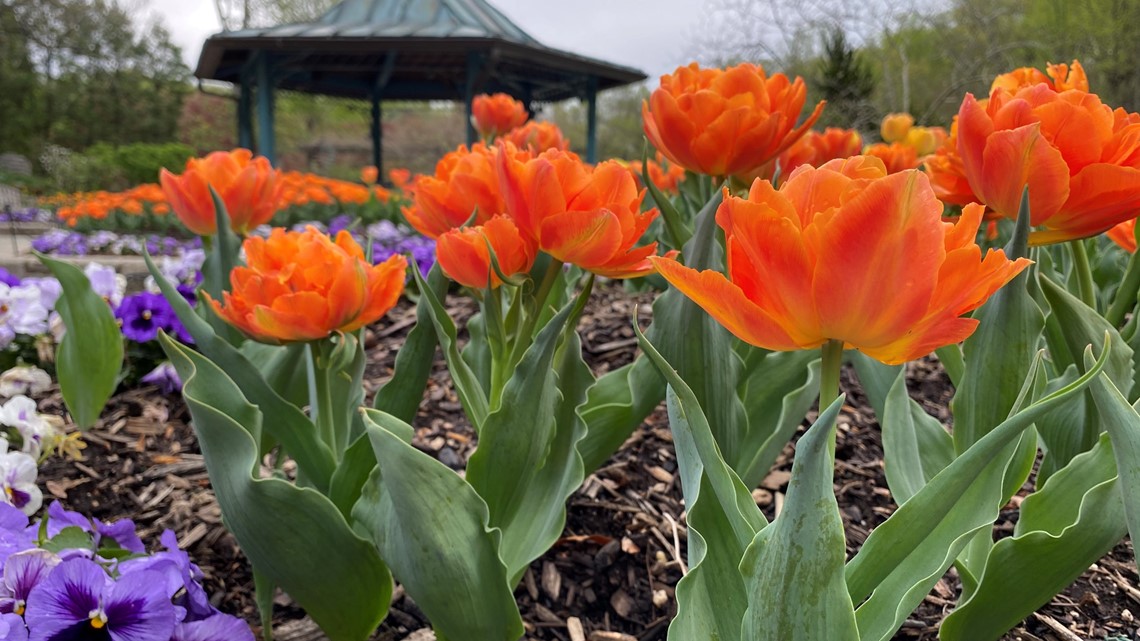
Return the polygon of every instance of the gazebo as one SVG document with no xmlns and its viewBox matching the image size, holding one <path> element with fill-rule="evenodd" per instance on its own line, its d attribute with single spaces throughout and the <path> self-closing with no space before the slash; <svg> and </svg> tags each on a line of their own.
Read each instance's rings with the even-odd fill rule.
<svg viewBox="0 0 1140 641">
<path fill-rule="evenodd" d="M 473 97 L 481 93 L 505 92 L 532 108 L 533 103 L 579 98 L 587 103 L 586 159 L 596 161 L 596 98 L 599 91 L 644 80 L 646 75 L 638 70 L 543 46 L 484 0 L 343 0 L 314 22 L 218 33 L 206 40 L 195 73 L 196 77 L 230 82 L 240 87 L 238 98 L 239 144 L 253 149 L 253 111 L 255 101 L 258 117 L 258 152 L 275 161 L 274 90 L 283 89 L 371 101 L 371 133 L 374 165 L 381 168 L 381 113 L 383 100 L 462 100 L 467 107 L 467 143 L 477 139 L 470 118 Z"/>
</svg>

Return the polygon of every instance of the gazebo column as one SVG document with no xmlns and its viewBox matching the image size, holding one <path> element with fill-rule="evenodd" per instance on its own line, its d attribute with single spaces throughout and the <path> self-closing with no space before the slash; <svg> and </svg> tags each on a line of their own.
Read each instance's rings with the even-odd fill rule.
<svg viewBox="0 0 1140 641">
<path fill-rule="evenodd" d="M 258 153 L 268 159 L 271 164 L 276 164 L 275 149 L 275 131 L 274 78 L 268 53 L 263 52 L 258 57 L 256 66 L 257 84 L 258 135 Z"/>
<path fill-rule="evenodd" d="M 380 176 L 383 176 L 382 137 L 382 117 L 381 102 L 379 92 L 373 91 L 371 97 L 371 132 L 372 154 L 372 165 L 376 167 Z"/>
<path fill-rule="evenodd" d="M 247 73 L 243 73 L 239 87 L 237 107 L 237 128 L 238 146 L 247 149 L 253 149 L 252 98 L 252 80 Z"/>
<path fill-rule="evenodd" d="M 480 90 L 476 85 L 483 63 L 483 57 L 476 53 L 467 53 L 466 78 L 464 91 L 465 101 L 466 129 L 466 141 L 468 146 L 473 145 L 478 139 L 472 120 L 474 95 Z"/>
<path fill-rule="evenodd" d="M 598 162 L 597 143 L 597 78 L 594 76 L 590 76 L 587 81 L 587 133 L 586 154 L 587 162 L 594 163 Z"/>
</svg>

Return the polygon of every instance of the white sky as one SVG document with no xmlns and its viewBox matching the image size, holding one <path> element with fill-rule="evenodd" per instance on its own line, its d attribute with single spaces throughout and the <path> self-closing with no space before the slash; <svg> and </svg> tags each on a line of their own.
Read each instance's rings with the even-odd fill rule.
<svg viewBox="0 0 1140 641">
<path fill-rule="evenodd" d="M 690 24 L 696 23 L 706 0 L 490 0 L 492 4 L 524 30 L 545 45 L 637 68 L 650 75 L 650 85 L 655 85 L 657 77 L 692 59 Z M 183 50 L 184 58 L 192 70 L 196 65 L 202 44 L 208 36 L 221 30 L 213 0 L 145 0 L 145 4 L 170 30 L 174 40 Z"/>
</svg>

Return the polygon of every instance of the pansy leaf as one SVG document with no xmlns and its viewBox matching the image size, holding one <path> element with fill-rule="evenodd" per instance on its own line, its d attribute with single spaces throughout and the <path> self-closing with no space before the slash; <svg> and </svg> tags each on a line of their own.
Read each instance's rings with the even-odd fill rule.
<svg viewBox="0 0 1140 641">
<path fill-rule="evenodd" d="M 106 403 L 118 385 L 124 355 L 122 335 L 109 304 L 92 290 L 90 282 L 81 270 L 74 266 L 42 255 L 37 256 L 60 282 L 62 292 L 55 306 L 68 332 L 59 343 L 56 353 L 56 372 L 64 400 L 78 427 L 85 429 L 93 426 Z"/>
</svg>

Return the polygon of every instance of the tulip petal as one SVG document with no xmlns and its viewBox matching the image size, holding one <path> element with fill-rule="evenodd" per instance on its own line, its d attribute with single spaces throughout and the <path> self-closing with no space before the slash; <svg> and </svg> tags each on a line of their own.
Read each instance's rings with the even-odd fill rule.
<svg viewBox="0 0 1140 641">
<path fill-rule="evenodd" d="M 1039 123 L 1010 130 L 995 131 L 988 139 L 983 154 L 983 174 L 978 192 L 989 207 L 1009 218 L 1016 218 L 1024 188 L 1028 184 L 1032 226 L 1043 224 L 1058 211 L 1070 194 L 1069 170 L 1061 153 L 1041 136 Z"/>
<path fill-rule="evenodd" d="M 620 222 L 612 212 L 603 209 L 590 211 L 569 211 L 546 218 L 543 222 L 541 232 L 541 245 L 543 249 L 559 260 L 578 265 L 588 270 L 593 266 L 601 266 L 610 260 L 621 248 L 622 239 Z"/>
<path fill-rule="evenodd" d="M 780 325 L 769 314 L 746 297 L 741 289 L 726 279 L 723 274 L 710 270 L 699 272 L 668 258 L 652 257 L 651 261 L 663 277 L 686 296 L 695 302 L 734 335 L 752 345 L 773 350 L 809 349 L 823 343 L 803 345 L 794 341 Z"/>
<path fill-rule="evenodd" d="M 1058 214 L 1045 222 L 1046 228 L 1066 230 L 1069 238 L 1082 238 L 1098 234 L 1128 219 L 1135 218 L 1140 211 L 1140 169 L 1097 163 L 1086 167 L 1072 178 L 1069 197 Z"/>
</svg>

